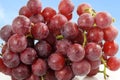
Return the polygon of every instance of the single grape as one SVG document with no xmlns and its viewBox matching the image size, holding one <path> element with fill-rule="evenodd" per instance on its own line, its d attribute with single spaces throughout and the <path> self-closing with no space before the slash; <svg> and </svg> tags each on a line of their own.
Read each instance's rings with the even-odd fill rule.
<svg viewBox="0 0 120 80">
<path fill-rule="evenodd" d="M 29 18 L 31 22 L 35 24 L 41 22 L 45 22 L 44 17 L 40 14 L 36 14 L 34 15 L 33 15 Z"/>
<path fill-rule="evenodd" d="M 71 80 L 74 76 L 74 75 L 72 71 L 71 67 L 67 66 L 62 69 L 57 71 L 55 71 L 55 73 L 57 80 Z"/>
<path fill-rule="evenodd" d="M 116 27 L 112 26 L 109 27 L 104 29 L 103 28 L 104 34 L 104 40 L 107 41 L 111 41 L 115 40 L 115 39 L 117 36 L 118 35 L 118 31 Z"/>
<path fill-rule="evenodd" d="M 116 57 L 113 56 L 111 57 L 107 60 L 107 66 L 111 71 L 115 71 L 119 69 L 120 67 L 120 59 L 119 59 Z"/>
<path fill-rule="evenodd" d="M 93 42 L 88 43 L 85 47 L 86 57 L 86 58 L 91 61 L 94 61 L 99 60 L 102 55 L 102 48 L 97 44 Z"/>
<path fill-rule="evenodd" d="M 106 28 L 111 25 L 112 21 L 112 18 L 110 14 L 106 12 L 98 12 L 95 17 L 95 22 L 98 27 L 102 29 Z"/>
<path fill-rule="evenodd" d="M 19 80 L 23 80 L 28 78 L 30 75 L 30 69 L 28 68 L 29 67 L 23 64 L 21 64 L 17 67 L 12 69 L 12 75 L 15 79 Z"/>
<path fill-rule="evenodd" d="M 51 54 L 48 59 L 48 63 L 49 67 L 53 70 L 59 70 L 63 68 L 65 64 L 65 59 L 62 55 L 61 56 L 59 52 L 57 52 L 52 54 Z"/>
<path fill-rule="evenodd" d="M 71 44 L 71 42 L 70 41 L 66 39 L 61 39 L 63 40 L 58 40 L 56 43 L 56 47 L 57 51 L 62 53 L 63 55 L 67 55 L 67 50 Z"/>
<path fill-rule="evenodd" d="M 31 31 L 34 38 L 38 40 L 44 39 L 48 36 L 49 32 L 48 26 L 46 24 L 39 22 L 40 23 L 36 23 L 32 28 Z"/>
<path fill-rule="evenodd" d="M 29 18 L 32 14 L 30 9 L 26 6 L 22 6 L 24 7 L 21 7 L 19 11 L 19 15 L 23 15 Z"/>
<path fill-rule="evenodd" d="M 11 37 L 13 33 L 11 27 L 13 26 L 9 25 L 6 25 L 2 27 L 0 31 L 0 38 L 5 41 L 7 42 L 10 37 Z"/>
<path fill-rule="evenodd" d="M 103 48 L 104 54 L 108 56 L 113 56 L 117 54 L 115 53 L 117 53 L 119 48 L 118 44 L 114 41 L 106 41 L 104 44 Z"/>
<path fill-rule="evenodd" d="M 99 67 L 95 69 L 91 69 L 91 71 L 86 75 L 90 77 L 91 77 L 96 75 L 99 71 Z"/>
<path fill-rule="evenodd" d="M 78 26 L 76 23 L 72 22 L 67 22 L 62 26 L 61 33 L 64 37 L 64 38 L 69 39 L 70 39 L 70 40 L 75 38 L 78 34 L 79 33 Z"/>
<path fill-rule="evenodd" d="M 19 55 L 16 53 L 11 52 L 11 51 L 8 50 L 6 51 L 5 52 L 2 56 L 3 58 L 3 62 L 5 65 L 6 66 L 9 68 L 13 68 L 18 66 L 20 63 Z"/>
<path fill-rule="evenodd" d="M 87 3 L 83 3 L 79 5 L 77 9 L 77 13 L 79 16 L 84 13 L 88 13 L 87 12 L 86 10 L 91 8 L 91 5 Z"/>
<path fill-rule="evenodd" d="M 24 35 L 14 34 L 14 35 L 10 37 L 7 43 L 8 47 L 12 52 L 19 53 L 23 51 L 27 46 L 27 40 L 25 36 Z"/>
<path fill-rule="evenodd" d="M 22 15 L 17 16 L 13 21 L 12 24 L 12 30 L 13 32 L 19 34 L 23 34 L 21 35 L 25 34 L 25 35 L 29 33 L 30 29 L 30 22 L 29 18 L 26 17 Z"/>
<path fill-rule="evenodd" d="M 51 18 L 55 15 L 56 15 L 56 11 L 52 8 L 51 7 L 47 7 L 43 9 L 42 14 L 45 20 L 45 21 L 50 22 Z"/>
<path fill-rule="evenodd" d="M 38 76 L 42 76 L 46 74 L 47 70 L 47 65 L 45 61 L 39 58 L 39 59 L 36 60 L 32 65 L 32 71 L 34 75 Z"/>
<path fill-rule="evenodd" d="M 41 4 L 40 0 L 29 0 L 27 4 L 27 6 L 30 10 L 32 13 L 33 14 L 39 14 L 41 12 L 42 8 L 42 2 Z"/>
<path fill-rule="evenodd" d="M 31 65 L 33 62 L 37 57 L 37 52 L 32 48 L 27 48 L 22 52 L 20 54 L 20 58 L 23 63 L 27 65 Z"/>
<path fill-rule="evenodd" d="M 91 65 L 91 69 L 97 69 L 101 64 L 101 60 L 99 59 L 100 60 L 93 61 L 89 61 L 89 62 Z"/>
<path fill-rule="evenodd" d="M 72 67 L 73 73 L 77 76 L 83 76 L 87 75 L 90 71 L 91 70 L 91 66 L 89 62 L 85 60 L 83 60 L 78 62 L 74 62 L 72 63 Z"/>
<path fill-rule="evenodd" d="M 84 13 L 80 15 L 77 22 L 78 22 L 78 26 L 81 28 L 85 29 L 89 29 L 89 28 L 93 27 L 94 21 L 94 19 L 92 15 L 88 13 Z"/>
<path fill-rule="evenodd" d="M 85 56 L 85 51 L 83 47 L 79 44 L 76 43 L 76 44 L 71 45 L 67 50 L 67 55 L 70 60 L 74 62 L 77 62 L 82 60 Z"/>
<path fill-rule="evenodd" d="M 104 35 L 104 34 L 103 30 L 97 27 L 93 27 L 95 28 L 90 28 L 92 29 L 88 30 L 87 36 L 87 40 L 91 42 L 95 42 L 98 43 L 102 42 Z"/>
<path fill-rule="evenodd" d="M 31 74 L 31 76 L 25 80 L 41 80 L 40 77 L 33 74 Z"/>
<path fill-rule="evenodd" d="M 60 14 L 56 14 L 56 15 L 52 17 L 50 21 L 49 26 L 48 26 L 51 32 L 55 35 L 59 35 L 62 27 L 68 20 L 67 19 L 64 15 Z"/>
<path fill-rule="evenodd" d="M 72 13 L 74 9 L 74 5 L 71 0 L 61 0 L 58 6 L 58 9 L 61 14 L 66 15 Z"/>
<path fill-rule="evenodd" d="M 36 50 L 39 57 L 43 57 L 44 58 L 48 57 L 51 53 L 52 47 L 45 41 L 39 41 L 37 44 L 36 42 L 35 49 Z"/>
<path fill-rule="evenodd" d="M 44 77 L 45 80 L 57 80 L 56 76 L 55 75 L 55 71 L 51 70 L 50 68 L 48 71 L 47 69 L 47 72 L 45 76 Z"/>
</svg>

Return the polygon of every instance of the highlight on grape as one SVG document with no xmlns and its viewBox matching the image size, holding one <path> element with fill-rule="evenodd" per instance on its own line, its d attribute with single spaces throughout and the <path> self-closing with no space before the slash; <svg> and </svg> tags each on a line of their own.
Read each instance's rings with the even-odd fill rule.
<svg viewBox="0 0 120 80">
<path fill-rule="evenodd" d="M 98 73 L 102 73 L 105 80 L 109 77 L 109 76 L 106 71 L 107 68 L 112 71 L 117 71 L 120 67 L 120 59 L 114 56 L 117 54 L 119 47 L 117 43 L 115 40 L 118 34 L 118 30 L 116 28 L 113 24 L 114 21 L 112 16 L 107 12 L 102 11 L 98 12 L 94 10 L 94 9 L 90 4 L 86 3 L 80 3 L 80 4 L 77 8 L 76 12 L 79 16 L 76 22 L 72 21 L 73 15 L 74 16 L 73 12 L 75 7 L 71 0 L 61 0 L 59 4 L 58 5 L 58 12 L 51 7 L 48 7 L 42 8 L 42 3 L 38 0 L 29 0 L 26 5 L 21 7 L 19 11 L 19 15 L 15 18 L 11 24 L 4 25 L 1 29 L 0 32 L 0 37 L 4 42 L 5 43 L 1 44 L 0 65 L 0 72 L 5 73 L 3 74 L 11 76 L 11 80 L 71 80 L 76 76 L 87 76 L 91 77 L 97 74 Z M 100 69 L 100 65 L 104 65 L 104 69 L 102 70 Z"/>
</svg>

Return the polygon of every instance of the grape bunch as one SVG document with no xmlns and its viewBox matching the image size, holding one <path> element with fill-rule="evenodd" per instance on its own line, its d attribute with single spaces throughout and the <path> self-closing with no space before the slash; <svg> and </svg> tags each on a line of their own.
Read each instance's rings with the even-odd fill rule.
<svg viewBox="0 0 120 80">
<path fill-rule="evenodd" d="M 78 7 L 76 13 L 78 14 L 78 18 L 77 22 L 73 22 L 72 20 L 74 7 L 74 5 L 71 0 L 61 0 L 58 6 L 58 12 L 52 8 L 48 7 L 42 8 L 42 3 L 38 0 L 29 0 L 26 5 L 22 7 L 19 11 L 19 15 L 14 19 L 11 25 L 6 25 L 1 28 L 0 33 L 0 37 L 4 42 L 5 43 L 1 44 L 2 51 L 1 49 L 0 62 L 0 72 L 10 76 L 12 80 L 71 80 L 76 76 L 90 76 L 90 77 L 95 75 L 98 73 L 102 73 L 104 74 L 104 78 L 105 80 L 108 76 L 106 72 L 107 68 L 112 71 L 117 71 L 120 67 L 120 60 L 116 57 L 114 56 L 117 54 L 119 47 L 115 40 L 118 34 L 118 31 L 115 26 L 113 26 L 114 19 L 112 17 L 108 12 L 100 11 L 102 12 L 97 12 L 92 8 L 90 4 L 85 3 L 81 3 Z M 100 65 L 104 65 L 104 70 L 99 69 Z"/>
</svg>

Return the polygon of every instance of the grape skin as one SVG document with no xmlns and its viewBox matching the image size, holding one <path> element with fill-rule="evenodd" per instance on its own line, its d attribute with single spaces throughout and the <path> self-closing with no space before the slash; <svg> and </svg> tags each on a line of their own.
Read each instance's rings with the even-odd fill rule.
<svg viewBox="0 0 120 80">
<path fill-rule="evenodd" d="M 72 69 L 74 74 L 78 76 L 83 76 L 87 75 L 90 71 L 91 70 L 91 66 L 89 62 L 85 60 L 83 60 L 79 62 L 73 62 L 72 65 Z"/>
</svg>

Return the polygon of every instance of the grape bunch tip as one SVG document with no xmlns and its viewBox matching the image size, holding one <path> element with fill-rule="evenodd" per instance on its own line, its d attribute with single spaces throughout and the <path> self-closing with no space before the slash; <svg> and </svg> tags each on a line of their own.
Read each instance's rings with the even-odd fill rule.
<svg viewBox="0 0 120 80">
<path fill-rule="evenodd" d="M 0 30 L 0 38 L 5 42 L 0 45 L 1 49 L 0 60 L 0 72 L 5 73 L 3 74 L 11 76 L 11 80 L 71 80 L 75 78 L 75 76 L 87 76 L 91 77 L 96 75 L 98 73 L 102 73 L 105 80 L 110 76 L 107 73 L 107 69 L 114 71 L 118 70 L 120 67 L 120 59 L 119 59 L 115 56 L 119 50 L 119 46 L 115 40 L 117 38 L 118 32 L 117 28 L 113 25 L 114 20 L 112 16 L 107 12 L 103 11 L 98 12 L 94 10 L 94 9 L 90 4 L 86 3 L 81 3 L 77 8 L 76 14 L 77 13 L 78 14 L 78 18 L 76 22 L 74 21 L 73 23 L 72 19 L 74 15 L 73 12 L 75 8 L 75 7 L 71 0 L 61 0 L 59 4 L 58 5 L 58 12 L 54 9 L 51 7 L 47 7 L 43 8 L 42 3 L 38 0 L 29 0 L 25 6 L 21 7 L 19 11 L 19 15 L 14 19 L 11 25 L 9 24 L 3 26 Z M 100 68 L 101 64 L 102 66 L 103 64 L 104 68 L 102 71 Z"/>
</svg>

